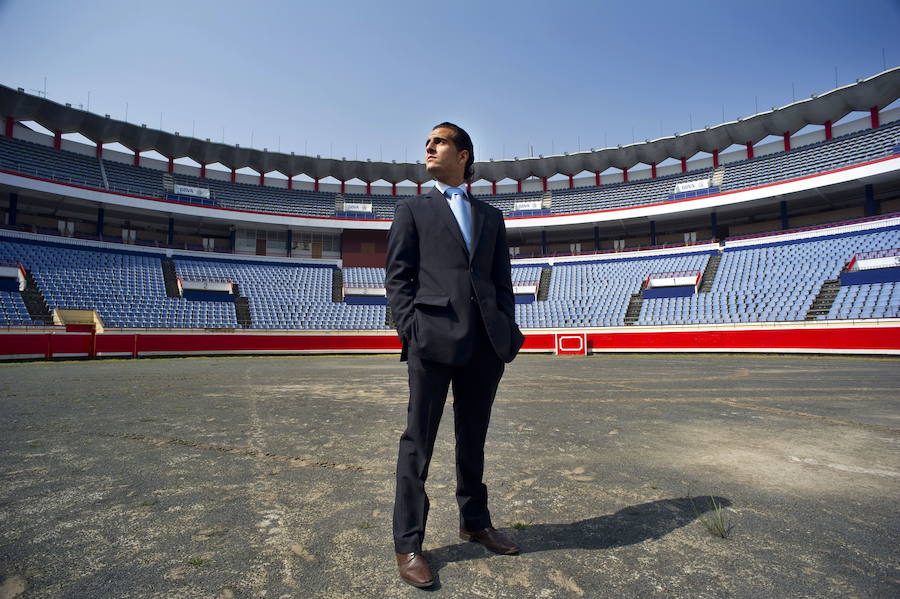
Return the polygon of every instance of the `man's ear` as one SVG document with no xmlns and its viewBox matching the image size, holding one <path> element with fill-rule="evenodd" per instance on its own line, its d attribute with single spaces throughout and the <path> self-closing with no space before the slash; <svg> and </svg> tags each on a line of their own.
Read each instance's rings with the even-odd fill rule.
<svg viewBox="0 0 900 599">
<path fill-rule="evenodd" d="M 458 156 L 458 160 L 464 153 L 464 159 L 463 157 L 461 161 L 463 165 L 464 164 L 468 161 L 469 157 L 469 150 L 463 149 L 465 150 L 460 150 Z"/>
</svg>

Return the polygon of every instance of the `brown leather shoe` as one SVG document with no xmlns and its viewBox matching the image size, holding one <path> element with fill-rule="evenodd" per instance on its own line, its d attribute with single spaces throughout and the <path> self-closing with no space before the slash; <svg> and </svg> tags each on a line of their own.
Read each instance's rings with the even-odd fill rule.
<svg viewBox="0 0 900 599">
<path fill-rule="evenodd" d="M 477 531 L 468 531 L 464 529 L 460 529 L 459 533 L 461 540 L 478 542 L 494 553 L 510 555 L 519 553 L 520 549 L 514 542 L 505 535 L 492 527 Z"/>
<path fill-rule="evenodd" d="M 413 552 L 409 553 L 396 553 L 396 558 L 400 576 L 408 583 L 420 589 L 434 585 L 434 578 L 428 562 L 421 552 Z"/>
</svg>

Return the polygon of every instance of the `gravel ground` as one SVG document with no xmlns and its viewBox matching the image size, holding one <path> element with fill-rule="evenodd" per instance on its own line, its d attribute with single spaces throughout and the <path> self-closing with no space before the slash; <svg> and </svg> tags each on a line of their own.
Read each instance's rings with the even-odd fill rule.
<svg viewBox="0 0 900 599">
<path fill-rule="evenodd" d="M 406 412 L 406 368 L 393 357 L 262 357 L 0 364 L 0 598 L 160 598 L 415 597 L 430 592 L 452 598 L 659 597 L 900 597 L 900 370 L 896 359 L 789 356 L 671 355 L 606 355 L 587 357 L 522 356 L 509 366 L 496 401 L 487 448 L 487 479 L 494 522 L 524 547 L 520 556 L 496 556 L 458 539 L 454 486 L 452 409 L 448 401 L 427 488 L 433 501 L 425 547 L 439 581 L 429 592 L 407 587 L 396 574 L 391 537 L 394 459 Z M 716 537 L 708 529 L 717 514 L 731 527 L 727 538 Z"/>
</svg>

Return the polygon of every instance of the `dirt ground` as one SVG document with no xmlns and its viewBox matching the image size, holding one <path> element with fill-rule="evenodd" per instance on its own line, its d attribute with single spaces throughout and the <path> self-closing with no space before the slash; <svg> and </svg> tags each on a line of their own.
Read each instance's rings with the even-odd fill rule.
<svg viewBox="0 0 900 599">
<path fill-rule="evenodd" d="M 427 487 L 432 503 L 425 546 L 439 582 L 431 591 L 414 590 L 397 577 L 391 538 L 394 460 L 406 410 L 406 372 L 395 357 L 262 357 L 0 364 L 0 598 L 330 598 L 443 596 L 456 598 L 657 597 L 900 597 L 900 362 L 895 359 L 794 356 L 674 355 L 605 355 L 588 357 L 521 356 L 508 367 L 495 404 L 487 448 L 487 481 L 494 524 L 522 544 L 521 556 L 496 556 L 458 539 L 454 483 L 452 409 L 448 400 Z M 710 534 L 718 515 L 731 530 L 725 539 Z"/>
</svg>

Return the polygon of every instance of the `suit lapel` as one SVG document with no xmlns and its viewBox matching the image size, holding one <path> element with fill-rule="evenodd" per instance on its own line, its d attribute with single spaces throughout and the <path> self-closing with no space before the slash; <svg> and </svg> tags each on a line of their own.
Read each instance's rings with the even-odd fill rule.
<svg viewBox="0 0 900 599">
<path fill-rule="evenodd" d="M 454 215 L 449 206 L 449 203 L 444 195 L 437 190 L 437 188 L 433 188 L 427 195 L 430 201 L 434 202 L 437 206 L 436 211 L 439 214 L 445 225 L 464 251 L 468 252 L 465 242 L 459 229 L 459 225 Z"/>
</svg>

